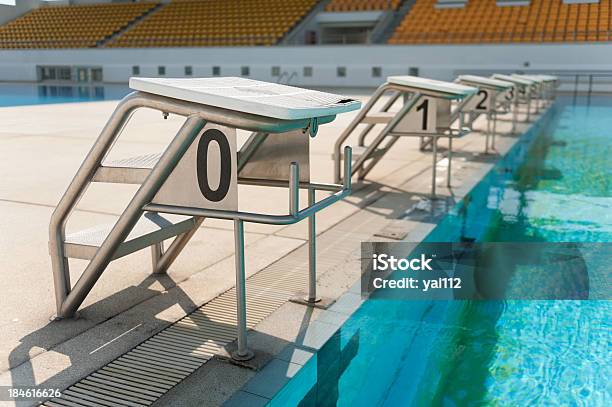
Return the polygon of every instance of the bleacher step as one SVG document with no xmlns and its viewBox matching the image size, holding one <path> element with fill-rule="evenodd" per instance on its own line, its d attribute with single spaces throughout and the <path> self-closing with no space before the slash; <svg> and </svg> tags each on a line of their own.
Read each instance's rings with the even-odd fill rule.
<svg viewBox="0 0 612 407">
<path fill-rule="evenodd" d="M 188 231 L 196 227 L 195 218 L 188 216 L 161 214 L 153 212 L 145 212 L 124 242 L 120 245 L 112 259 L 116 259 L 145 248 L 164 240 L 171 238 Z M 81 259 L 92 259 L 112 229 L 115 224 L 106 224 L 67 235 L 65 241 L 65 253 L 67 257 Z"/>
<path fill-rule="evenodd" d="M 125 184 L 140 184 L 144 181 L 161 157 L 161 153 L 150 154 L 111 161 L 107 163 L 103 163 L 94 176 L 92 182 L 120 183 Z"/>
</svg>

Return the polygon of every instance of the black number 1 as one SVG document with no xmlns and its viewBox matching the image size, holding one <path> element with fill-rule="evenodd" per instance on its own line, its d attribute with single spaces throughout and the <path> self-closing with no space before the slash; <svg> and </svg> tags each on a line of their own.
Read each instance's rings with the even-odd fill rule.
<svg viewBox="0 0 612 407">
<path fill-rule="evenodd" d="M 231 151 L 229 143 L 224 134 L 219 129 L 209 129 L 203 133 L 198 144 L 196 159 L 197 164 L 196 169 L 199 188 L 203 196 L 209 201 L 214 202 L 218 202 L 224 199 L 228 193 L 231 182 Z M 207 167 L 209 144 L 213 141 L 218 144 L 220 151 L 220 177 L 219 184 L 216 190 L 212 190 L 209 183 Z"/>
<path fill-rule="evenodd" d="M 416 111 L 418 112 L 422 110 L 423 111 L 422 124 L 422 130 L 427 130 L 428 118 L 428 107 L 429 101 L 430 100 L 426 99 L 417 107 Z"/>
</svg>

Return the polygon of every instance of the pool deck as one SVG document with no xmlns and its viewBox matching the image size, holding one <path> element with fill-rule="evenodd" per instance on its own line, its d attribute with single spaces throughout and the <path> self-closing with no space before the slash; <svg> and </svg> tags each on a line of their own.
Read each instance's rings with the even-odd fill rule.
<svg viewBox="0 0 612 407">
<path fill-rule="evenodd" d="M 117 102 L 84 103 L 0 108 L 0 277 L 3 283 L 0 348 L 0 386 L 35 386 L 64 389 L 234 286 L 234 240 L 231 221 L 206 220 L 166 276 L 151 276 L 149 251 L 140 251 L 110 264 L 82 306 L 79 319 L 50 322 L 55 306 L 51 266 L 47 248 L 49 219 L 53 210 Z M 370 174 L 366 183 L 355 184 L 353 195 L 317 215 L 319 295 L 335 299 L 349 290 L 360 277 L 359 254 L 361 240 L 384 240 L 394 233 L 405 235 L 405 240 L 419 241 L 435 226 L 436 218 L 405 215 L 430 192 L 431 154 L 417 150 L 417 138 L 402 138 Z M 272 378 L 254 384 L 256 371 L 213 358 L 153 404 L 157 405 L 201 406 L 223 404 L 238 390 L 231 402 L 265 403 L 300 366 L 299 356 L 278 356 L 290 343 L 314 347 L 351 312 L 336 308 L 338 316 L 285 301 L 275 311 L 265 314 L 249 334 L 250 345 L 258 354 L 255 364 L 272 366 Z M 245 224 L 247 276 L 265 275 L 276 269 L 303 269 L 306 289 L 307 221 L 288 226 Z M 438 164 L 438 193 L 450 200 L 459 201 L 496 161 L 499 155 L 484 155 L 484 134 L 476 132 L 454 141 L 453 190 L 445 189 L 446 159 Z M 183 120 L 175 116 L 163 121 L 157 112 L 138 111 L 110 155 L 112 159 L 162 151 Z M 135 186 L 92 185 L 68 224 L 68 232 L 103 223 L 113 223 L 135 191 Z M 311 142 L 311 179 L 332 183 L 332 148 L 338 134 L 346 127 L 356 113 L 341 115 L 335 122 L 321 127 L 319 135 Z M 243 187 L 240 206 L 241 210 L 287 211 L 286 191 Z M 504 154 L 519 137 L 507 135 L 510 125 L 509 116 L 500 118 L 496 143 L 498 154 Z M 73 261 L 71 273 L 74 282 L 83 270 L 84 261 Z M 239 144 L 245 141 L 247 132 L 239 132 Z M 474 128 L 485 128 L 481 117 Z M 519 123 L 519 134 L 529 126 Z M 367 95 L 349 95 L 367 101 Z M 15 404 L 0 401 L 0 406 Z"/>
</svg>

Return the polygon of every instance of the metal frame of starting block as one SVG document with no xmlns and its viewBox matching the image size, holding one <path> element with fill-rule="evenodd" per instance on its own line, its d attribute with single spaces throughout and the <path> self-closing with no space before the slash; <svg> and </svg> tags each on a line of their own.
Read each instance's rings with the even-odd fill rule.
<svg viewBox="0 0 612 407">
<path fill-rule="evenodd" d="M 456 82 L 461 84 L 479 88 L 478 93 L 467 98 L 460 108 L 471 115 L 467 125 L 471 129 L 474 122 L 481 114 L 486 114 L 487 120 L 487 127 L 485 141 L 485 154 L 489 154 L 489 147 L 494 150 L 497 125 L 497 115 L 508 113 L 511 109 L 511 104 L 515 96 L 514 88 L 514 84 L 509 82 L 496 79 L 472 75 L 462 75 L 457 78 Z M 516 117 L 516 111 L 513 115 L 513 126 L 515 125 Z"/>
<path fill-rule="evenodd" d="M 524 104 L 527 110 L 526 114 L 525 121 L 530 121 L 531 114 L 532 90 L 533 81 L 528 79 L 518 77 L 514 75 L 494 74 L 492 78 L 513 83 L 516 87 L 517 92 L 515 96 L 513 108 L 518 112 L 518 108 L 520 104 Z M 512 133 L 516 133 L 516 127 L 513 125 Z"/>
<path fill-rule="evenodd" d="M 543 94 L 546 105 L 550 106 L 554 101 L 556 97 L 556 90 L 559 84 L 558 77 L 551 75 L 535 75 L 539 78 L 543 80 L 544 84 L 544 94 Z"/>
<path fill-rule="evenodd" d="M 558 78 L 556 76 L 546 75 L 513 75 L 518 77 L 528 79 L 536 82 L 537 86 L 537 96 L 544 108 L 554 101 L 555 97 L 555 93 L 558 82 Z M 539 111 L 539 105 L 536 105 L 536 112 Z"/>
<path fill-rule="evenodd" d="M 463 113 L 459 110 L 451 111 L 451 101 L 464 99 L 476 93 L 479 89 L 454 83 L 434 80 L 411 76 L 392 76 L 374 92 L 364 107 L 339 137 L 335 143 L 333 156 L 334 162 L 334 179 L 337 183 L 342 181 L 341 167 L 343 158 L 345 166 L 350 158 L 342 154 L 343 144 L 355 131 L 359 124 L 367 125 L 358 135 L 358 147 L 354 148 L 355 161 L 350 172 L 344 171 L 345 182 L 348 173 L 351 177 L 358 171 L 358 179 L 363 179 L 390 149 L 401 136 L 431 138 L 433 157 L 431 194 L 432 198 L 436 198 L 437 142 L 439 138 L 449 138 L 448 151 L 447 187 L 451 185 L 452 139 L 465 135 L 470 130 L 463 127 Z M 378 123 L 385 126 L 366 148 L 366 138 Z M 379 100 L 389 92 L 389 98 L 377 112 L 372 111 Z M 403 104 L 399 111 L 393 112 L 389 109 L 403 96 Z M 458 118 L 459 123 L 456 128 L 451 127 Z M 386 144 L 382 145 L 387 138 Z"/>
<path fill-rule="evenodd" d="M 535 77 L 524 75 L 516 74 L 512 74 L 513 77 L 524 80 L 530 82 L 529 88 L 530 100 L 530 106 L 532 101 L 534 104 L 534 113 L 537 114 L 539 113 L 540 109 L 539 101 L 541 100 L 541 94 L 543 82 L 541 79 Z M 531 120 L 529 116 L 527 121 Z"/>
<path fill-rule="evenodd" d="M 532 92 L 532 98 L 535 102 L 535 113 L 538 114 L 541 108 L 541 104 L 544 100 L 545 81 L 538 76 L 534 75 L 527 75 L 513 74 L 512 76 L 519 78 L 528 80 L 532 81 L 531 88 Z"/>
<path fill-rule="evenodd" d="M 237 315 L 237 349 L 232 356 L 235 360 L 249 360 L 253 355 L 247 346 L 244 234 L 244 222 L 285 225 L 309 219 L 309 285 L 308 302 L 316 303 L 315 214 L 348 195 L 351 190 L 351 177 L 346 175 L 344 184 L 311 183 L 309 171 L 309 136 L 317 135 L 318 125 L 333 121 L 336 115 L 360 108 L 360 102 L 331 94 L 241 78 L 169 79 L 131 78 L 130 87 L 136 91 L 121 100 L 53 212 L 50 223 L 49 248 L 52 261 L 58 319 L 72 317 L 111 261 L 151 246 L 154 273 L 164 273 L 181 252 L 206 217 L 234 221 Z M 142 107 L 159 111 L 165 116 L 172 114 L 186 117 L 185 122 L 162 154 L 109 163 L 103 162 L 134 111 Z M 104 230 L 90 230 L 71 236 L 65 234 L 66 221 L 92 181 L 141 185 L 115 224 Z M 250 213 L 238 210 L 238 183 L 258 186 L 288 188 L 289 214 Z M 73 287 L 70 282 L 68 258 L 88 259 L 89 263 Z M 236 146 L 236 129 L 255 131 L 239 152 Z M 299 189 L 308 189 L 308 206 L 300 208 Z M 351 150 L 348 146 L 344 153 L 347 158 L 344 168 L 345 174 L 351 174 Z M 331 195 L 317 202 L 314 195 L 317 190 L 328 191 Z M 171 245 L 164 251 L 163 242 L 173 237 Z"/>
</svg>

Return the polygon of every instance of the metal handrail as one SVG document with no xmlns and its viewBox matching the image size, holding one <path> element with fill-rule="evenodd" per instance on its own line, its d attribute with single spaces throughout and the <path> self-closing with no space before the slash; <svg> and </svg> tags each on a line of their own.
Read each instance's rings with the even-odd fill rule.
<svg viewBox="0 0 612 407">
<path fill-rule="evenodd" d="M 333 157 L 334 155 L 334 182 L 338 183 L 342 180 L 341 171 L 340 156 L 343 144 L 366 115 L 373 107 L 378 99 L 388 90 L 399 90 L 398 87 L 388 83 L 381 85 L 370 98 L 366 104 L 359 112 L 355 118 L 341 134 L 334 144 Z"/>
</svg>

